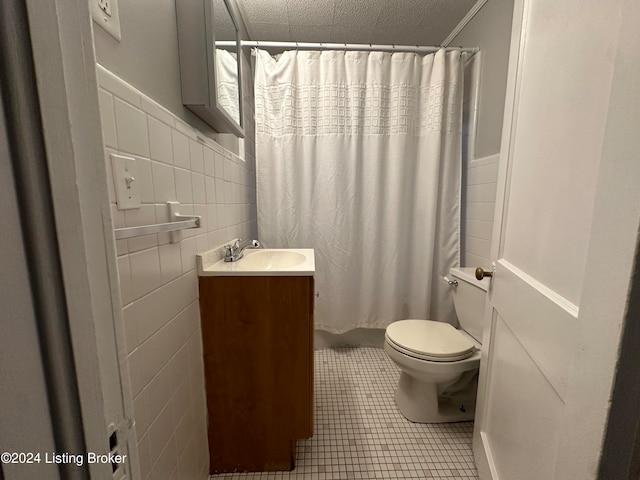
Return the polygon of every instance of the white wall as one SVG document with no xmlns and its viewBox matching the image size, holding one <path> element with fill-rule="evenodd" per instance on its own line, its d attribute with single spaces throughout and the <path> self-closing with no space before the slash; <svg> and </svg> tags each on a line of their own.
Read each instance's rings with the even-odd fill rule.
<svg viewBox="0 0 640 480">
<path fill-rule="evenodd" d="M 239 141 L 231 134 L 218 134 L 189 110 L 182 105 L 175 0 L 140 0 L 132 1 L 120 0 L 118 4 L 122 38 L 119 42 L 94 22 L 94 43 L 97 62 L 154 100 L 190 125 L 215 139 L 235 153 L 239 153 Z M 243 57 L 243 66 L 245 97 L 252 89 L 252 76 L 249 69 L 250 53 L 246 48 Z M 240 34 L 243 39 L 248 38 L 244 24 L 234 0 L 231 0 L 235 17 L 239 23 Z M 245 110 L 245 119 L 253 119 L 252 111 Z M 253 142 L 253 135 L 247 135 L 248 143 Z"/>
<path fill-rule="evenodd" d="M 118 4 L 121 27 L 122 40 L 118 41 L 94 22 L 94 40 L 97 62 L 142 91 L 180 117 L 186 119 L 188 114 L 181 101 L 180 72 L 178 54 L 175 0 L 142 0 L 132 1 L 120 0 Z"/>
<path fill-rule="evenodd" d="M 461 218 L 461 265 L 488 268 L 490 264 L 490 254 L 497 183 L 497 176 L 499 155 L 495 154 L 482 158 L 477 158 L 475 154 L 478 124 L 478 108 L 480 88 L 480 71 L 483 53 L 481 51 L 465 62 L 464 73 L 465 81 L 463 103 L 462 173 Z"/>
<path fill-rule="evenodd" d="M 483 53 L 480 52 L 465 62 L 464 71 L 465 81 L 463 103 L 462 170 L 461 221 L 461 266 L 480 266 L 486 269 L 490 267 L 490 255 L 497 182 L 497 176 L 499 155 L 495 154 L 482 158 L 476 158 L 476 145 L 478 125 L 478 111 L 480 88 L 480 77 Z"/>
<path fill-rule="evenodd" d="M 454 45 L 460 45 L 468 47 L 480 47 L 482 55 L 478 109 L 478 121 L 475 156 L 482 157 L 499 153 L 502 130 L 502 121 L 505 99 L 513 6 L 513 0 L 488 0 L 473 18 L 449 44 Z"/>
<path fill-rule="evenodd" d="M 180 201 L 182 214 L 194 213 L 202 217 L 202 229 L 183 231 L 183 240 L 171 245 L 168 234 L 152 235 L 117 241 L 118 265 L 129 369 L 132 390 L 142 479 L 174 473 L 170 478 L 207 479 L 208 459 L 203 366 L 195 255 L 236 237 L 254 237 L 257 233 L 255 199 L 255 163 L 242 159 L 209 140 L 197 141 L 202 134 L 139 91 L 102 67 L 98 67 L 99 94 L 108 176 L 112 173 L 108 154 L 117 153 L 136 158 L 142 203 L 142 208 L 124 211 L 116 209 L 113 182 L 108 178 L 114 228 L 168 222 L 167 201 Z"/>
<path fill-rule="evenodd" d="M 461 239 L 461 266 L 489 267 L 499 155 L 506 86 L 513 0 L 489 0 L 452 41 L 450 45 L 478 46 L 482 50 L 465 63 L 465 90 L 463 116 L 463 176 Z"/>
</svg>

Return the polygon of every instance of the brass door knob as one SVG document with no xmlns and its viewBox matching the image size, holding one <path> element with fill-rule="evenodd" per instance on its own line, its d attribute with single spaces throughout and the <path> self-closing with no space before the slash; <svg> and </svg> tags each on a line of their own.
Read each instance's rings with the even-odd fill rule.
<svg viewBox="0 0 640 480">
<path fill-rule="evenodd" d="M 492 277 L 493 273 L 491 272 L 484 271 L 483 268 L 479 267 L 475 269 L 475 275 L 476 279 L 481 280 L 486 277 Z"/>
</svg>

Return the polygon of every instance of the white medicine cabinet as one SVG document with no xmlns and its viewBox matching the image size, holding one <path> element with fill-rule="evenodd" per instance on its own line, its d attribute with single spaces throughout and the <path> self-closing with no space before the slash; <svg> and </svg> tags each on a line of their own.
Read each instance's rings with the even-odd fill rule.
<svg viewBox="0 0 640 480">
<path fill-rule="evenodd" d="M 232 133 L 239 137 L 244 137 L 242 110 L 241 50 L 238 24 L 228 0 L 176 0 L 177 23 L 183 104 L 191 110 L 219 133 Z"/>
</svg>

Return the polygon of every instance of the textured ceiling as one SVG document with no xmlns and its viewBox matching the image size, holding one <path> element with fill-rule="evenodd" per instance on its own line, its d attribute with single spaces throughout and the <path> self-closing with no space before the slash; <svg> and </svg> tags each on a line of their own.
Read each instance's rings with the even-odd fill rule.
<svg viewBox="0 0 640 480">
<path fill-rule="evenodd" d="M 345 43 L 362 43 L 408 45 L 440 45 L 478 0 L 236 0 L 239 5 L 250 36 L 252 40 Z"/>
</svg>

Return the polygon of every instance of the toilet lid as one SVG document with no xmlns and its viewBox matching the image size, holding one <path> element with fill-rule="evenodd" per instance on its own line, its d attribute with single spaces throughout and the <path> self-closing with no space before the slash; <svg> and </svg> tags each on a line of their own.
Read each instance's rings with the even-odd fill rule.
<svg viewBox="0 0 640 480">
<path fill-rule="evenodd" d="M 476 348 L 473 342 L 448 323 L 425 320 L 408 319 L 395 322 L 388 326 L 386 330 L 386 337 L 399 350 L 410 355 L 429 360 L 442 361 L 457 361 L 471 356 Z"/>
</svg>

